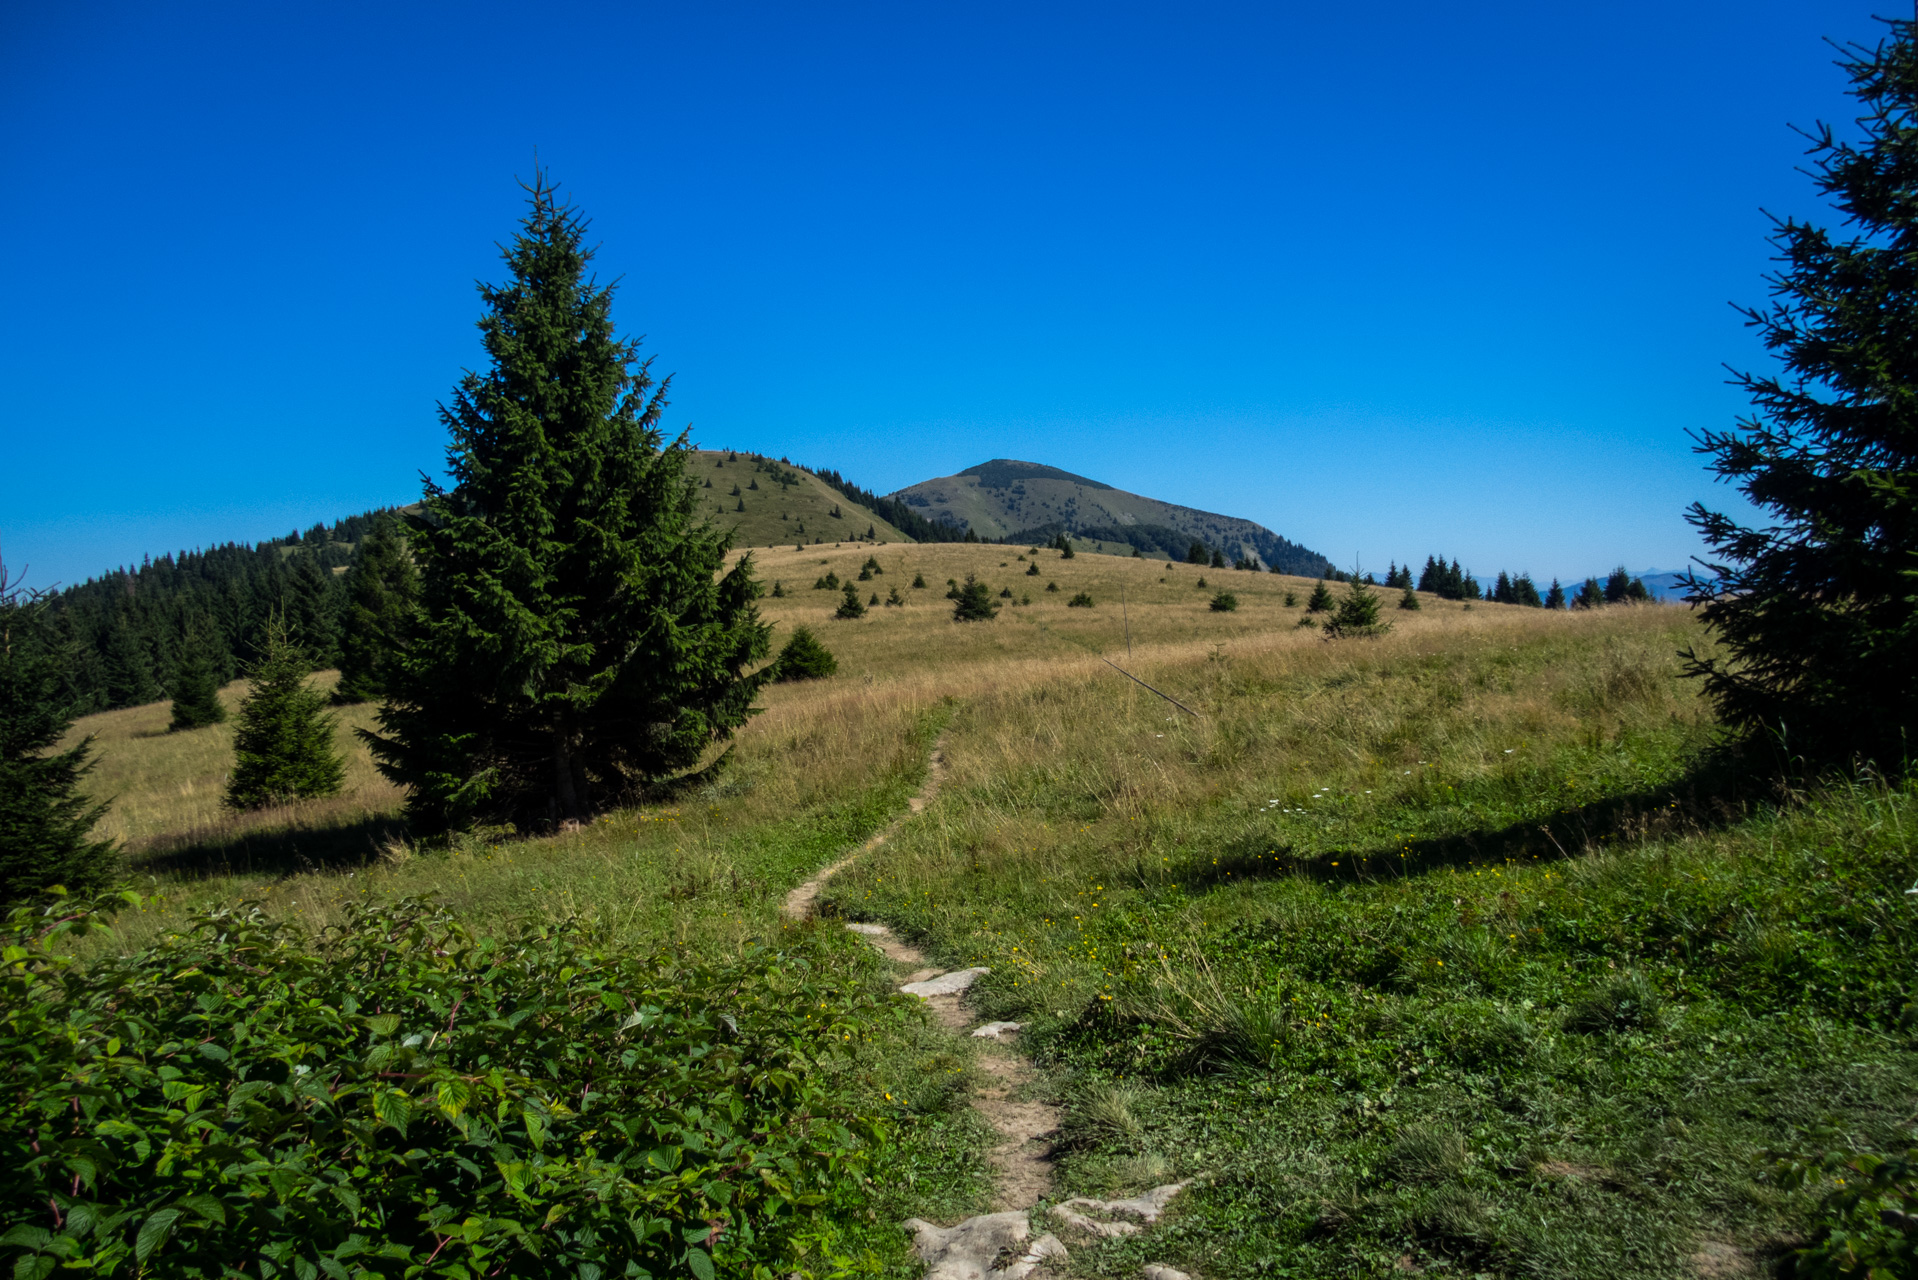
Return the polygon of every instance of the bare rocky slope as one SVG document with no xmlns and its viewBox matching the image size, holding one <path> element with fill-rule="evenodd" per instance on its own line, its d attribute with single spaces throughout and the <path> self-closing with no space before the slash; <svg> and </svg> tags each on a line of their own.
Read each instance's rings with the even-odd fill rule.
<svg viewBox="0 0 1918 1280">
<path fill-rule="evenodd" d="M 1125 553 L 1129 546 L 1147 557 L 1183 560 L 1194 540 L 1223 553 L 1227 560 L 1254 559 L 1263 567 L 1305 576 L 1321 576 L 1330 564 L 1324 556 L 1290 541 L 1252 521 L 1186 507 L 1123 491 L 1104 483 L 1041 464 L 997 458 L 951 476 L 928 480 L 888 495 L 930 519 L 975 532 L 982 538 L 1034 542 L 1048 540 L 1062 531 L 1093 546 L 1087 549 Z"/>
</svg>

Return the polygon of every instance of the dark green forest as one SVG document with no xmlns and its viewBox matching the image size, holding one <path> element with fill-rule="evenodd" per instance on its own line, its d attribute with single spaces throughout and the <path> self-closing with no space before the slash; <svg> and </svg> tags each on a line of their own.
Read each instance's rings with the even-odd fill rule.
<svg viewBox="0 0 1918 1280">
<path fill-rule="evenodd" d="M 67 693 L 76 715 L 171 698 L 191 654 L 209 663 L 220 683 L 235 679 L 259 654 L 268 618 L 282 613 L 289 637 L 321 669 L 339 662 L 347 572 L 379 513 L 368 512 L 254 545 L 235 543 L 148 559 L 136 568 L 117 569 L 59 592 L 52 598 L 54 641 L 70 646 L 72 660 L 64 665 Z"/>
</svg>

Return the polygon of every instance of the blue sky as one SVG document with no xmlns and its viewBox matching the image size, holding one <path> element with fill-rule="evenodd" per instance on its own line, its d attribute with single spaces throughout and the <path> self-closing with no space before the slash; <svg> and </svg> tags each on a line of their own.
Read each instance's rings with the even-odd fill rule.
<svg viewBox="0 0 1918 1280">
<path fill-rule="evenodd" d="M 1446 553 L 1474 568 L 1572 577 L 1612 566 L 1675 567 L 1697 549 L 1681 510 L 1696 497 L 1734 501 L 1701 471 L 1685 431 L 1727 424 L 1743 407 L 1723 369 L 1766 360 L 1728 302 L 1764 299 L 1766 210 L 1822 219 L 1791 125 L 1855 115 L 1825 39 L 1877 39 L 1863 1 L 1437 5 L 1128 5 L 13 5 L 0 12 L 0 143 L 12 179 L 1 216 L 11 269 L 0 319 L 0 421 L 10 477 L 0 505 L 0 553 L 38 585 L 75 581 L 152 552 L 269 535 L 415 496 L 444 453 L 435 404 L 478 356 L 474 280 L 496 279 L 535 152 L 593 220 L 603 275 L 623 279 L 616 317 L 676 376 L 669 420 L 705 444 L 774 452 L 885 491 L 1002 455 L 1049 463 L 1169 500 L 1252 518 L 1347 565 Z"/>
</svg>

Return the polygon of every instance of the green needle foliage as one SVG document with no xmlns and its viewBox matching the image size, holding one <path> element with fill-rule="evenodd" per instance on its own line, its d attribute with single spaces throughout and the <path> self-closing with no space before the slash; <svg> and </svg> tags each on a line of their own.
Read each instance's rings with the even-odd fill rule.
<svg viewBox="0 0 1918 1280">
<path fill-rule="evenodd" d="M 250 672 L 251 690 L 241 706 L 235 740 L 235 759 L 225 798 L 226 806 L 241 810 L 333 794 L 341 788 L 346 763 L 334 744 L 334 720 L 324 710 L 328 698 L 306 684 L 312 661 L 288 638 L 285 627 L 276 620 L 268 623 L 263 656 Z"/>
<path fill-rule="evenodd" d="M 1377 593 L 1355 573 L 1348 579 L 1345 597 L 1339 601 L 1331 618 L 1324 625 L 1324 631 L 1329 637 L 1340 638 L 1381 635 L 1390 630 L 1391 624 L 1380 621 L 1380 603 Z"/>
<path fill-rule="evenodd" d="M 1308 614 L 1316 614 L 1328 612 L 1332 609 L 1334 604 L 1332 596 L 1323 579 L 1316 583 L 1307 601 L 1306 607 Z"/>
<path fill-rule="evenodd" d="M 960 622 L 988 620 L 995 618 L 1000 607 L 994 600 L 988 586 L 978 581 L 974 575 L 968 574 L 965 584 L 954 588 L 950 596 L 955 601 L 953 619 Z"/>
<path fill-rule="evenodd" d="M 1233 592 L 1221 591 L 1214 595 L 1209 603 L 1210 610 L 1214 612 L 1227 612 L 1236 611 L 1239 606 L 1238 597 Z"/>
<path fill-rule="evenodd" d="M 174 683 L 169 731 L 191 730 L 225 722 L 226 711 L 218 696 L 219 680 L 206 651 L 207 639 L 204 635 L 196 635 L 189 639 L 187 650 L 179 662 Z"/>
<path fill-rule="evenodd" d="M 809 628 L 802 626 L 797 628 L 776 659 L 774 679 L 778 682 L 791 682 L 829 677 L 837 672 L 836 658 Z"/>
<path fill-rule="evenodd" d="M 835 612 L 835 617 L 842 620 L 854 620 L 864 616 L 867 610 L 866 605 L 860 600 L 858 589 L 852 581 L 844 583 L 842 599 Z"/>
<path fill-rule="evenodd" d="M 403 529 L 390 514 L 380 513 L 359 546 L 346 577 L 347 601 L 342 621 L 341 676 L 334 695 L 340 703 L 378 700 L 385 692 L 387 667 L 405 646 L 407 630 L 418 601 L 419 583 Z"/>
<path fill-rule="evenodd" d="M 488 820 L 529 827 L 579 819 L 648 781 L 687 769 L 744 723 L 770 670 L 746 671 L 766 655 L 769 629 L 758 619 L 751 559 L 724 570 L 730 535 L 699 520 L 685 436 L 664 447 L 659 426 L 669 379 L 656 385 L 634 342 L 617 337 L 611 317 L 613 289 L 589 278 L 585 223 L 542 175 L 536 177 L 520 232 L 502 254 L 512 277 L 504 286 L 481 285 L 487 370 L 468 374 L 440 414 L 449 431 L 450 491 L 430 484 L 411 536 L 422 582 L 416 631 L 387 680 L 387 701 L 369 741 L 381 770 L 410 790 L 406 811 L 416 830 L 430 835 Z"/>
<path fill-rule="evenodd" d="M 6 1077 L 9 1122 L 0 1140 L 0 1266 L 34 1280 L 68 1269 L 99 1275 L 435 1278 L 629 1276 L 770 1278 L 812 1267 L 843 1238 L 834 1217 L 866 1202 L 865 1173 L 887 1137 L 883 1122 L 854 1110 L 840 1085 L 850 1034 L 901 1015 L 815 957 L 754 949 L 709 966 L 672 953 L 619 952 L 578 924 L 529 924 L 483 939 L 420 899 L 347 908 L 345 921 L 317 939 L 252 909 L 221 910 L 131 956 L 109 947 L 90 965 L 73 963 L 71 938 L 102 923 L 89 910 L 17 911 L 0 931 L 0 1069 Z"/>
<path fill-rule="evenodd" d="M 1403 590 L 1398 606 L 1399 609 L 1407 611 L 1417 611 L 1421 609 L 1422 605 L 1416 593 L 1411 587 L 1407 586 Z"/>
<path fill-rule="evenodd" d="M 1918 454 L 1918 353 L 1910 338 L 1918 322 L 1918 47 L 1911 22 L 1893 21 L 1890 39 L 1871 50 L 1853 46 L 1846 68 L 1864 112 L 1860 142 L 1841 142 L 1827 125 L 1812 133 L 1813 178 L 1852 227 L 1843 238 L 1808 223 L 1785 220 L 1772 238 L 1785 269 L 1769 278 L 1775 301 L 1745 312 L 1784 367 L 1772 376 L 1742 375 L 1754 412 L 1730 431 L 1702 433 L 1698 447 L 1717 476 L 1736 485 L 1768 518 L 1755 528 L 1694 503 L 1688 517 L 1725 562 L 1709 566 L 1717 581 L 1694 581 L 1692 597 L 1730 655 L 1722 659 L 1689 654 L 1689 666 L 1730 726 L 1781 735 L 1794 753 L 1825 759 L 1905 756 L 1918 715 Z"/>
<path fill-rule="evenodd" d="M 0 566 L 0 903 L 34 899 L 58 884 L 74 891 L 93 892 L 110 882 L 118 870 L 112 843 L 90 840 L 87 835 L 107 806 L 93 803 L 79 790 L 81 781 L 90 769 L 91 737 L 65 751 L 50 753 L 72 723 L 63 681 L 66 654 L 56 643 L 41 595 L 8 582 Z"/>
</svg>

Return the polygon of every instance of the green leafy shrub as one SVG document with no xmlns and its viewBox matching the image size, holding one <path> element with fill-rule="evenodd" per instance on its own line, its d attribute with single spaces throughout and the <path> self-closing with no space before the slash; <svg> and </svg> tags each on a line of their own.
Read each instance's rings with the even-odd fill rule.
<svg viewBox="0 0 1918 1280">
<path fill-rule="evenodd" d="M 829 677 L 837 672 L 836 658 L 808 627 L 801 626 L 796 628 L 776 659 L 775 682 L 791 682 Z"/>
<path fill-rule="evenodd" d="M 1094 607 L 1094 600 L 1088 593 L 1081 591 L 1070 598 L 1067 602 L 1067 607 L 1088 608 Z"/>
<path fill-rule="evenodd" d="M 1779 1184 L 1790 1189 L 1826 1189 L 1817 1217 L 1819 1225 L 1811 1244 L 1794 1252 L 1792 1275 L 1807 1280 L 1848 1280 L 1852 1277 L 1907 1276 L 1918 1273 L 1918 1149 L 1887 1155 L 1840 1148 L 1800 1158 L 1780 1160 L 1774 1169 Z"/>
<path fill-rule="evenodd" d="M 13 912 L 0 968 L 0 1050 L 8 1083 L 8 1122 L 0 1139 L 1 1264 L 29 1280 L 63 1269 L 163 1276 L 384 1277 L 772 1276 L 794 1270 L 836 1238 L 825 1206 L 860 1199 L 866 1161 L 884 1135 L 820 1086 L 857 1018 L 884 1012 L 874 998 L 834 984 L 799 958 L 759 948 L 719 964 L 608 952 L 581 925 L 526 925 L 513 937 L 477 939 L 429 902 L 348 908 L 346 923 L 313 938 L 250 907 L 215 912 L 145 951 L 74 964 L 67 941 L 102 924 L 92 908 Z"/>
</svg>

